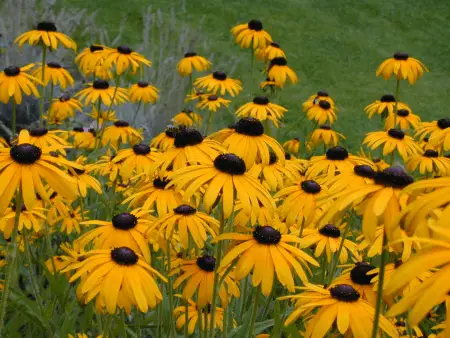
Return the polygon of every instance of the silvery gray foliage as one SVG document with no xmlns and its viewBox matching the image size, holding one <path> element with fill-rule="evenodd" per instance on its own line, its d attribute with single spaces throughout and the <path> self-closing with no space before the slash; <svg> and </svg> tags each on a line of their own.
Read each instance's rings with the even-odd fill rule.
<svg viewBox="0 0 450 338">
<path fill-rule="evenodd" d="M 221 69 L 232 75 L 240 60 L 238 57 L 227 55 L 217 55 L 210 53 L 207 35 L 202 32 L 202 21 L 196 23 L 194 27 L 189 25 L 189 16 L 184 5 L 173 7 L 168 14 L 149 6 L 142 12 L 143 25 L 141 33 L 140 45 L 130 47 L 152 61 L 152 68 L 145 67 L 143 79 L 160 89 L 160 100 L 155 104 L 141 109 L 135 124 L 136 127 L 144 128 L 147 137 L 153 136 L 162 131 L 166 125 L 170 123 L 170 118 L 185 107 L 184 99 L 189 83 L 189 78 L 181 78 L 176 70 L 176 65 L 186 52 L 195 51 L 209 59 L 213 64 L 213 69 Z M 0 65 L 1 69 L 13 64 L 20 66 L 40 62 L 42 56 L 40 48 L 25 46 L 20 50 L 13 40 L 22 33 L 34 28 L 38 21 L 49 20 L 56 22 L 58 30 L 72 37 L 76 36 L 79 51 L 94 43 L 99 43 L 114 47 L 120 44 L 127 44 L 123 33 L 128 17 L 124 16 L 120 24 L 118 35 L 113 37 L 96 22 L 97 13 L 88 13 L 83 9 L 55 9 L 55 0 L 42 0 L 42 6 L 37 6 L 37 0 L 3 0 L 0 10 Z M 74 62 L 74 53 L 70 50 L 60 48 L 48 56 L 48 61 L 58 61 L 71 72 L 76 80 L 76 86 L 67 91 L 74 93 L 82 88 L 86 80 L 82 78 Z M 20 119 L 19 127 L 28 125 L 38 117 L 35 99 L 29 98 L 19 110 Z M 0 103 L 0 134 L 4 134 L 10 123 L 10 108 Z M 127 120 L 132 120 L 137 105 L 127 104 L 115 108 L 118 117 Z M 85 124 L 90 123 L 85 118 Z M 77 123 L 81 119 L 77 116 Z M 55 96 L 59 93 L 55 90 Z"/>
</svg>

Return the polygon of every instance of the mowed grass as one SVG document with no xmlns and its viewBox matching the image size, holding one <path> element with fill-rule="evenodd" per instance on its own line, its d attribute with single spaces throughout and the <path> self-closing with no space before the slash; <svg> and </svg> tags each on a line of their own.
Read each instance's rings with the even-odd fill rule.
<svg viewBox="0 0 450 338">
<path fill-rule="evenodd" d="M 302 116 L 301 103 L 310 95 L 320 89 L 326 89 L 335 100 L 339 109 L 338 119 L 333 128 L 347 135 L 346 145 L 357 151 L 365 133 L 382 128 L 378 118 L 369 121 L 363 111 L 365 106 L 386 93 L 394 93 L 395 81 L 375 77 L 375 70 L 382 61 L 396 51 L 403 51 L 423 61 L 431 70 L 412 87 L 406 81 L 401 82 L 400 98 L 425 120 L 431 120 L 449 115 L 450 71 L 450 59 L 448 55 L 448 42 L 450 38 L 450 3 L 435 0 L 423 1 L 390 1 L 368 0 L 364 1 L 292 0 L 273 1 L 265 0 L 238 0 L 214 1 L 186 0 L 186 6 L 189 16 L 179 17 L 195 27 L 203 16 L 205 37 L 212 43 L 211 51 L 225 56 L 240 53 L 244 59 L 234 76 L 239 78 L 239 74 L 248 73 L 250 62 L 249 50 L 243 50 L 234 44 L 230 31 L 235 24 L 245 22 L 251 19 L 260 19 L 273 38 L 287 52 L 289 65 L 299 74 L 300 82 L 295 86 L 288 85 L 279 98 L 279 102 L 290 110 L 285 120 L 290 123 Z M 127 14 L 128 18 L 122 42 L 130 45 L 139 44 L 142 25 L 142 13 L 149 4 L 148 0 L 130 0 L 126 1 L 112 0 L 66 0 L 66 6 L 98 10 L 98 22 L 112 33 L 117 33 L 122 16 Z M 168 15 L 169 11 L 182 5 L 182 1 L 155 0 L 150 2 L 153 8 L 158 8 Z M 300 131 L 306 128 L 303 121 L 300 126 L 277 134 L 281 140 L 296 136 L 304 137 Z M 240 97 L 237 102 L 245 102 L 249 97 Z M 262 73 L 253 78 L 263 79 Z"/>
</svg>

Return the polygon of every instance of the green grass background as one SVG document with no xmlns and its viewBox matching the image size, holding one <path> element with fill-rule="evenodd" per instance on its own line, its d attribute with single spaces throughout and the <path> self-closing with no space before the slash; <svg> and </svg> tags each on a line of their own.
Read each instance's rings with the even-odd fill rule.
<svg viewBox="0 0 450 338">
<path fill-rule="evenodd" d="M 339 109 L 338 120 L 333 127 L 348 136 L 347 146 L 357 150 L 366 132 L 379 129 L 381 125 L 379 119 L 368 120 L 363 111 L 365 106 L 386 93 L 394 93 L 395 81 L 375 77 L 375 70 L 382 61 L 396 51 L 403 51 L 423 61 L 432 70 L 413 86 L 402 80 L 400 99 L 410 105 L 414 112 L 420 115 L 424 121 L 448 116 L 449 112 L 450 59 L 448 55 L 450 36 L 450 3 L 434 0 L 425 1 L 325 0 L 237 0 L 215 1 L 186 0 L 186 6 L 189 16 L 180 18 L 195 27 L 203 16 L 205 37 L 212 43 L 212 51 L 226 56 L 239 53 L 245 58 L 234 76 L 239 78 L 239 74 L 248 72 L 249 63 L 248 50 L 244 50 L 235 45 L 229 31 L 236 24 L 259 18 L 273 38 L 287 53 L 289 64 L 299 75 L 300 81 L 297 86 L 288 86 L 281 95 L 280 102 L 290 110 L 286 121 L 297 120 L 301 115 L 301 103 L 310 95 L 320 89 L 326 89 L 335 100 Z M 183 1 L 145 0 L 65 0 L 68 7 L 98 10 L 98 22 L 112 33 L 117 33 L 117 27 L 125 13 L 128 17 L 127 24 L 122 42 L 130 45 L 138 44 L 142 25 L 142 12 L 150 4 L 168 14 L 171 8 L 181 6 Z M 295 136 L 302 130 L 301 126 L 286 133 L 278 132 L 280 140 Z M 247 101 L 248 97 L 237 98 L 237 103 Z"/>
</svg>

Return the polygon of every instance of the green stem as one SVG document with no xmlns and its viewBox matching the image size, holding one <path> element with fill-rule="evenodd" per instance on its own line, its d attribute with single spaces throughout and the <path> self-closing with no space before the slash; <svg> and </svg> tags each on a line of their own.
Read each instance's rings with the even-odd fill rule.
<svg viewBox="0 0 450 338">
<path fill-rule="evenodd" d="M 45 44 L 43 44 L 42 49 L 43 47 L 42 56 L 42 69 L 41 78 L 42 86 L 40 96 L 39 106 L 40 118 L 40 126 L 44 125 L 43 124 L 44 105 L 45 95 L 45 88 L 44 81 L 45 69 L 47 52 L 47 48 Z"/>
<path fill-rule="evenodd" d="M 382 307 L 382 298 L 384 281 L 385 271 L 385 266 L 388 260 L 387 239 L 386 234 L 383 235 L 382 250 L 380 268 L 378 276 L 379 280 L 378 281 L 378 286 L 376 303 L 374 319 L 372 331 L 372 338 L 377 338 L 378 335 L 379 323 Z"/>
<path fill-rule="evenodd" d="M 184 333 L 184 337 L 187 338 L 189 337 L 188 329 L 189 315 L 188 311 L 189 305 L 188 301 L 186 299 L 185 304 L 185 318 Z"/>
<path fill-rule="evenodd" d="M 106 322 L 103 328 L 102 338 L 109 338 L 109 333 L 113 315 L 106 315 Z"/>
<path fill-rule="evenodd" d="M 161 324 L 162 322 L 163 304 L 162 302 L 161 302 L 158 307 L 157 310 L 158 325 L 157 326 L 157 338 L 161 338 L 162 336 L 161 330 L 162 326 Z"/>
<path fill-rule="evenodd" d="M 335 256 L 336 260 L 332 262 L 332 266 L 328 281 L 328 285 L 331 285 L 332 282 L 339 262 L 340 256 L 344 246 L 344 242 L 348 234 L 351 227 L 352 214 L 351 213 L 349 220 L 349 222 L 346 227 L 342 236 L 341 237 L 341 242 L 339 246 L 338 250 Z"/>
<path fill-rule="evenodd" d="M 126 324 L 125 312 L 123 309 L 121 312 L 121 317 L 122 327 L 123 337 L 126 338 L 127 338 L 127 333 L 126 329 L 127 325 Z"/>
<path fill-rule="evenodd" d="M 326 271 L 328 267 L 328 261 L 327 256 L 328 255 L 324 254 L 322 259 L 322 263 L 320 280 L 320 284 L 323 285 L 324 281 L 325 283 Z"/>
<path fill-rule="evenodd" d="M 138 115 L 138 113 L 141 107 L 143 101 L 141 99 L 139 102 L 133 118 L 131 124 L 133 126 L 135 122 Z"/>
<path fill-rule="evenodd" d="M 95 144 L 95 148 L 93 149 L 97 149 L 99 144 L 100 144 L 100 117 L 101 113 L 100 111 L 102 103 L 102 100 L 100 96 L 97 103 L 97 112 L 96 127 L 96 131 L 95 138 L 96 136 Z"/>
<path fill-rule="evenodd" d="M 224 308 L 223 326 L 223 337 L 225 337 L 226 338 L 228 334 L 227 335 L 228 328 L 229 310 L 229 306 L 226 306 L 228 307 Z"/>
<path fill-rule="evenodd" d="M 214 272 L 213 294 L 212 297 L 211 315 L 210 330 L 210 338 L 214 337 L 215 324 L 215 320 L 217 301 L 218 289 L 218 284 L 219 278 L 218 269 L 220 265 L 222 257 L 222 247 L 223 241 L 219 241 L 217 245 L 216 252 L 216 268 Z M 223 234 L 225 225 L 225 221 L 223 211 L 224 210 L 220 210 L 220 224 L 219 235 Z"/>
<path fill-rule="evenodd" d="M 5 277 L 4 284 L 3 292 L 0 305 L 0 338 L 2 335 L 3 329 L 5 325 L 4 324 L 7 303 L 9 295 L 9 291 L 11 284 L 12 280 L 12 276 L 17 267 L 15 267 L 17 252 L 17 239 L 18 227 L 20 215 L 21 208 L 16 208 L 13 231 L 11 237 L 11 241 L 8 246 L 7 263 L 7 268 Z M 22 194 L 19 188 L 16 193 L 16 205 L 22 205 Z"/>
<path fill-rule="evenodd" d="M 204 312 L 203 310 L 204 324 L 204 338 L 207 338 L 208 334 L 208 311 L 206 311 L 206 308 Z"/>
<path fill-rule="evenodd" d="M 167 261 L 168 277 L 167 275 L 168 283 L 169 307 L 170 315 L 169 313 L 170 318 L 172 318 L 174 309 L 173 288 L 172 278 L 169 275 L 171 271 L 171 265 L 170 246 L 170 242 L 171 241 L 167 240 L 166 251 Z M 172 338 L 176 337 L 175 327 L 174 324 L 175 324 L 173 320 L 170 320 L 169 322 L 171 335 L 170 333 L 170 335 Z"/>
<path fill-rule="evenodd" d="M 17 121 L 17 105 L 15 100 L 13 97 L 12 104 L 12 140 L 14 140 L 16 136 L 17 132 L 16 119 Z"/>
<path fill-rule="evenodd" d="M 394 128 L 396 128 L 397 122 L 398 103 L 399 101 L 399 94 L 400 80 L 397 80 L 396 87 L 395 103 L 394 112 Z"/>
<path fill-rule="evenodd" d="M 250 338 L 254 337 L 253 336 L 254 327 L 257 315 L 258 310 L 259 294 L 259 288 L 258 286 L 255 290 L 255 295 L 254 299 L 253 306 L 252 314 L 250 324 L 248 336 Z"/>
<path fill-rule="evenodd" d="M 205 130 L 205 136 L 208 136 L 210 128 L 212 121 L 213 112 L 210 109 L 208 115 L 207 124 Z"/>
<path fill-rule="evenodd" d="M 247 294 L 248 288 L 248 284 L 245 278 L 243 280 L 244 286 L 243 295 L 242 295 L 240 307 L 239 318 L 242 318 L 245 305 L 246 301 Z"/>
<path fill-rule="evenodd" d="M 55 84 L 51 83 L 50 94 L 49 101 L 51 104 L 53 96 L 54 92 L 54 85 Z"/>
<path fill-rule="evenodd" d="M 138 338 L 142 338 L 142 335 L 140 321 L 141 323 L 140 316 L 141 318 L 139 309 L 138 311 L 137 309 L 135 319 L 136 330 L 136 334 Z"/>
<path fill-rule="evenodd" d="M 250 46 L 251 53 L 250 68 L 251 72 L 250 72 L 251 77 L 251 81 L 253 84 L 253 77 L 254 55 L 253 38 L 252 39 Z"/>
</svg>

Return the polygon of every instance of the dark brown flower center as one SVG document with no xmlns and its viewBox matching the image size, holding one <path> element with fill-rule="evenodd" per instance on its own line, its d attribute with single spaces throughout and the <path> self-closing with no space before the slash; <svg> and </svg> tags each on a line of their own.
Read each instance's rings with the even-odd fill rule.
<svg viewBox="0 0 450 338">
<path fill-rule="evenodd" d="M 93 88 L 96 89 L 108 89 L 109 87 L 109 83 L 107 81 L 103 80 L 95 80 L 93 84 Z"/>
<path fill-rule="evenodd" d="M 406 60 L 410 57 L 409 56 L 407 53 L 401 52 L 397 52 L 395 53 L 394 53 L 393 57 L 395 58 L 393 59 L 400 60 Z"/>
<path fill-rule="evenodd" d="M 136 155 L 146 155 L 150 153 L 151 151 L 150 147 L 148 145 L 144 144 L 137 144 L 139 145 L 134 145 L 132 149 Z"/>
<path fill-rule="evenodd" d="M 160 189 L 164 190 L 167 185 L 168 183 L 169 185 L 170 180 L 164 179 L 164 178 L 162 179 L 158 177 L 153 180 L 153 186 L 159 189 Z"/>
<path fill-rule="evenodd" d="M 329 102 L 325 100 L 320 100 L 319 102 L 319 106 L 323 109 L 327 110 L 331 108 L 331 106 Z"/>
<path fill-rule="evenodd" d="M 42 152 L 40 148 L 36 146 L 26 143 L 14 146 L 10 150 L 10 155 L 15 162 L 22 164 L 32 164 L 39 160 L 41 156 Z"/>
<path fill-rule="evenodd" d="M 449 127 L 450 127 L 450 118 L 443 118 L 445 119 L 441 119 L 437 121 L 437 124 L 440 129 L 445 129 Z"/>
<path fill-rule="evenodd" d="M 327 150 L 326 154 L 326 158 L 329 160 L 344 160 L 349 157 L 348 151 L 344 148 L 339 146 L 335 146 Z"/>
<path fill-rule="evenodd" d="M 138 87 L 143 88 L 149 87 L 147 86 L 149 85 L 148 82 L 142 81 L 140 81 L 137 83 Z"/>
<path fill-rule="evenodd" d="M 290 160 L 292 158 L 291 154 L 287 153 L 285 153 L 285 158 L 286 160 Z"/>
<path fill-rule="evenodd" d="M 37 24 L 36 30 L 43 31 L 52 32 L 56 32 L 57 30 L 56 26 L 53 22 L 47 21 L 42 21 Z"/>
<path fill-rule="evenodd" d="M 271 151 L 269 155 L 269 165 L 275 164 L 276 163 L 278 159 L 277 155 L 273 152 Z"/>
<path fill-rule="evenodd" d="M 262 22 L 259 20 L 255 20 L 255 19 L 248 22 L 248 28 L 251 30 L 257 31 L 261 31 L 263 28 Z"/>
<path fill-rule="evenodd" d="M 439 155 L 437 151 L 431 149 L 427 149 L 424 153 L 423 155 L 424 157 L 433 158 L 437 158 Z"/>
<path fill-rule="evenodd" d="M 326 225 L 320 229 L 319 228 L 319 233 L 325 236 L 333 238 L 339 238 L 340 236 L 340 229 L 335 226 L 331 224 L 328 224 Z"/>
<path fill-rule="evenodd" d="M 186 215 L 190 215 L 195 214 L 197 210 L 189 205 L 183 204 L 174 209 L 175 214 Z"/>
<path fill-rule="evenodd" d="M 391 129 L 388 131 L 388 135 L 394 138 L 399 140 L 403 140 L 405 136 L 405 133 L 400 129 Z"/>
<path fill-rule="evenodd" d="M 47 128 L 43 127 L 39 127 L 37 128 L 31 129 L 29 132 L 31 137 L 32 136 L 37 137 L 41 136 L 46 135 L 48 132 Z"/>
<path fill-rule="evenodd" d="M 253 232 L 253 237 L 258 243 L 263 244 L 270 245 L 274 245 L 279 243 L 281 239 L 281 233 L 277 230 L 270 226 L 256 226 L 254 231 Z"/>
<path fill-rule="evenodd" d="M 269 68 L 273 67 L 274 66 L 286 66 L 287 64 L 287 60 L 283 57 L 275 57 L 277 58 L 273 58 L 270 62 L 270 64 Z"/>
<path fill-rule="evenodd" d="M 324 97 L 329 97 L 329 95 L 327 91 L 323 90 L 317 92 L 317 96 Z"/>
<path fill-rule="evenodd" d="M 275 42 L 271 42 L 270 45 L 271 46 L 276 48 L 280 48 L 280 45 L 279 44 Z"/>
<path fill-rule="evenodd" d="M 218 100 L 218 96 L 214 95 L 209 95 L 207 98 L 208 101 L 216 101 Z"/>
<path fill-rule="evenodd" d="M 308 180 L 301 182 L 301 187 L 306 193 L 315 194 L 319 193 L 321 191 L 321 187 L 316 181 L 312 180 Z"/>
<path fill-rule="evenodd" d="M 103 50 L 105 49 L 101 46 L 99 45 L 95 45 L 93 44 L 89 47 L 90 51 L 90 52 L 94 53 L 94 52 Z"/>
<path fill-rule="evenodd" d="M 48 62 L 47 65 L 47 67 L 51 68 L 58 69 L 62 68 L 61 64 L 60 64 L 57 62 L 51 61 L 53 62 Z"/>
<path fill-rule="evenodd" d="M 227 154 L 222 154 L 216 157 L 214 161 L 214 167 L 218 170 L 225 173 L 232 175 L 242 175 L 246 172 L 246 168 L 245 163 L 241 158 L 234 154 L 229 153 Z"/>
<path fill-rule="evenodd" d="M 120 248 L 115 248 L 111 250 L 111 259 L 115 262 L 120 265 L 133 265 L 137 263 L 139 258 L 135 252 L 131 249 L 127 247 L 118 247 Z"/>
<path fill-rule="evenodd" d="M 173 126 L 167 126 L 165 130 L 165 132 L 166 136 L 171 138 L 175 138 L 175 136 L 179 129 L 177 127 Z"/>
<path fill-rule="evenodd" d="M 114 122 L 114 126 L 119 127 L 129 127 L 129 123 L 123 120 L 119 120 L 119 121 Z"/>
<path fill-rule="evenodd" d="M 367 273 L 375 268 L 374 266 L 366 262 L 358 262 L 354 265 L 356 266 L 351 270 L 350 275 L 352 281 L 357 284 L 362 285 L 370 285 L 372 279 L 378 274 L 375 274 L 367 275 Z"/>
<path fill-rule="evenodd" d="M 330 293 L 332 297 L 339 300 L 339 301 L 348 302 L 353 302 L 357 301 L 360 297 L 360 294 L 350 285 L 344 284 L 340 284 L 330 288 Z"/>
<path fill-rule="evenodd" d="M 394 96 L 390 94 L 386 94 L 382 96 L 380 100 L 382 102 L 395 102 L 396 100 Z"/>
<path fill-rule="evenodd" d="M 268 98 L 267 97 L 263 97 L 259 96 L 253 99 L 253 103 L 255 104 L 262 105 L 266 105 L 270 102 Z"/>
<path fill-rule="evenodd" d="M 220 81 L 223 81 L 227 79 L 227 76 L 225 72 L 220 71 L 216 71 L 214 72 L 213 73 L 213 78 Z"/>
<path fill-rule="evenodd" d="M 59 99 L 60 102 L 66 102 L 70 100 L 70 96 L 69 95 L 65 93 L 66 94 L 61 95 Z"/>
<path fill-rule="evenodd" d="M 409 111 L 406 109 L 401 109 L 397 111 L 397 115 L 403 117 L 407 117 L 409 115 Z"/>
<path fill-rule="evenodd" d="M 264 134 L 264 129 L 263 125 L 258 119 L 251 117 L 246 117 L 241 119 L 235 124 L 235 128 L 236 132 L 249 136 L 260 136 Z"/>
<path fill-rule="evenodd" d="M 386 169 L 381 172 L 376 173 L 374 177 L 377 184 L 383 185 L 396 188 L 402 188 L 410 184 L 414 181 L 413 177 L 407 174 L 403 167 L 399 166 L 393 166 Z"/>
<path fill-rule="evenodd" d="M 117 51 L 122 54 L 126 54 L 127 55 L 132 53 L 132 49 L 129 47 L 125 45 L 121 45 L 117 47 Z"/>
<path fill-rule="evenodd" d="M 215 270 L 216 260 L 213 256 L 205 255 L 201 257 L 198 257 L 196 263 L 199 268 L 205 271 L 210 272 L 211 272 Z"/>
<path fill-rule="evenodd" d="M 354 173 L 359 176 L 367 178 L 373 178 L 376 173 L 374 169 L 368 165 L 355 165 L 354 169 Z"/>
<path fill-rule="evenodd" d="M 199 131 L 193 128 L 189 128 L 183 127 L 184 128 L 179 128 L 178 132 L 175 135 L 175 139 L 174 144 L 176 148 L 182 148 L 188 146 L 193 146 L 199 144 L 203 141 L 203 137 Z"/>
<path fill-rule="evenodd" d="M 184 54 L 184 57 L 187 58 L 197 56 L 197 53 L 193 52 L 188 52 Z"/>
<path fill-rule="evenodd" d="M 331 126 L 328 124 L 322 124 L 324 125 L 320 125 L 319 128 L 323 130 L 331 130 Z"/>
<path fill-rule="evenodd" d="M 96 130 L 92 128 L 89 128 L 88 131 L 90 133 L 95 137 L 96 135 Z"/>
<path fill-rule="evenodd" d="M 130 213 L 122 213 L 114 216 L 113 215 L 112 222 L 114 228 L 122 230 L 128 230 L 133 228 L 137 225 L 138 221 L 137 217 Z"/>
<path fill-rule="evenodd" d="M 21 71 L 19 67 L 15 66 L 10 66 L 4 69 L 4 74 L 9 77 L 13 77 L 19 75 Z"/>
<path fill-rule="evenodd" d="M 72 130 L 76 132 L 84 132 L 84 128 L 82 127 L 74 127 Z"/>
</svg>

